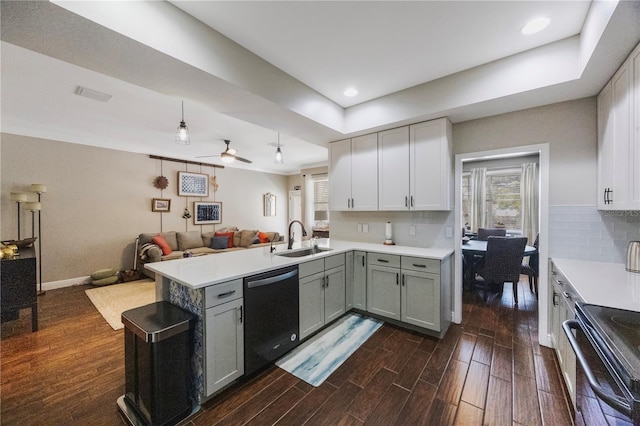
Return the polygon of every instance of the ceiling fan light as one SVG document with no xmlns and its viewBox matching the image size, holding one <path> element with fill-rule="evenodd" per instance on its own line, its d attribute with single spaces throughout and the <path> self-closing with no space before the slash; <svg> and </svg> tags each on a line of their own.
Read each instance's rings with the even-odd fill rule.
<svg viewBox="0 0 640 426">
<path fill-rule="evenodd" d="M 225 152 L 224 151 L 221 155 L 221 160 L 226 163 L 232 163 L 234 160 L 235 159 L 233 155 L 231 155 Z"/>
<path fill-rule="evenodd" d="M 279 146 L 278 146 L 275 153 L 274 162 L 277 164 L 284 164 L 283 155 L 281 150 Z"/>
<path fill-rule="evenodd" d="M 189 131 L 187 126 L 184 120 L 184 103 L 182 100 L 182 119 L 178 127 L 176 134 L 175 143 L 183 145 L 191 145 Z"/>
</svg>

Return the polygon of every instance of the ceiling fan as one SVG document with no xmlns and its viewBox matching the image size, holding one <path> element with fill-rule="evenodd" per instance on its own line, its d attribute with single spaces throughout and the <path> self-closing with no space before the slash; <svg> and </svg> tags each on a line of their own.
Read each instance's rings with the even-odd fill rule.
<svg viewBox="0 0 640 426">
<path fill-rule="evenodd" d="M 252 161 L 238 156 L 236 154 L 237 151 L 229 146 L 230 144 L 230 140 L 224 140 L 226 145 L 226 149 L 218 155 L 208 156 L 200 156 L 195 158 L 215 157 L 219 156 L 223 162 L 230 163 L 236 160 L 247 163 L 252 163 Z"/>
</svg>

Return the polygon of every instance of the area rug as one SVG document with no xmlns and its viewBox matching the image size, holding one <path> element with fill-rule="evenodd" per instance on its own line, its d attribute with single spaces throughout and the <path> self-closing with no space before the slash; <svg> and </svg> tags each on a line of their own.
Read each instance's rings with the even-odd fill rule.
<svg viewBox="0 0 640 426">
<path fill-rule="evenodd" d="M 333 372 L 371 336 L 384 322 L 353 313 L 345 316 L 329 327 L 295 349 L 276 362 L 276 365 L 317 388 Z"/>
<path fill-rule="evenodd" d="M 155 282 L 151 280 L 139 280 L 125 283 L 106 286 L 86 290 L 85 293 L 100 313 L 114 330 L 118 330 L 124 328 L 121 319 L 121 315 L 124 311 L 149 304 L 155 302 Z"/>
</svg>

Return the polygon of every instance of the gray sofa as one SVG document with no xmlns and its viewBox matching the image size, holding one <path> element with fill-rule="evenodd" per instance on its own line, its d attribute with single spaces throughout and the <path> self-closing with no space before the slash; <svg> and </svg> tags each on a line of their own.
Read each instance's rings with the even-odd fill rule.
<svg viewBox="0 0 640 426">
<path fill-rule="evenodd" d="M 154 273 L 144 268 L 144 264 L 162 261 L 183 258 L 187 250 L 193 256 L 198 256 L 267 246 L 285 243 L 283 237 L 277 232 L 260 232 L 256 230 L 240 230 L 236 227 L 228 227 L 212 232 L 200 233 L 200 231 L 193 231 L 179 232 L 173 231 L 158 233 L 141 233 L 137 240 L 138 254 L 138 267 L 141 273 L 154 279 Z M 216 233 L 227 233 L 229 237 L 233 233 L 232 247 L 218 248 L 211 247 L 219 247 L 220 239 L 214 238 Z M 154 242 L 154 237 L 161 235 L 168 246 L 170 253 L 164 254 L 161 246 Z M 268 242 L 260 242 L 260 236 L 264 240 Z"/>
</svg>

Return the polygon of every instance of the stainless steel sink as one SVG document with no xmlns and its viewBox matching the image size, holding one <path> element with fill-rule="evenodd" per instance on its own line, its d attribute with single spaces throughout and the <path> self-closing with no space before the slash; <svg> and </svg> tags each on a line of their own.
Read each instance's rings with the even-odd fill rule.
<svg viewBox="0 0 640 426">
<path fill-rule="evenodd" d="M 319 253 L 332 250 L 331 248 L 315 247 L 306 248 L 295 250 L 285 251 L 281 252 L 277 252 L 274 254 L 278 256 L 289 257 L 301 257 L 305 256 Z"/>
</svg>

